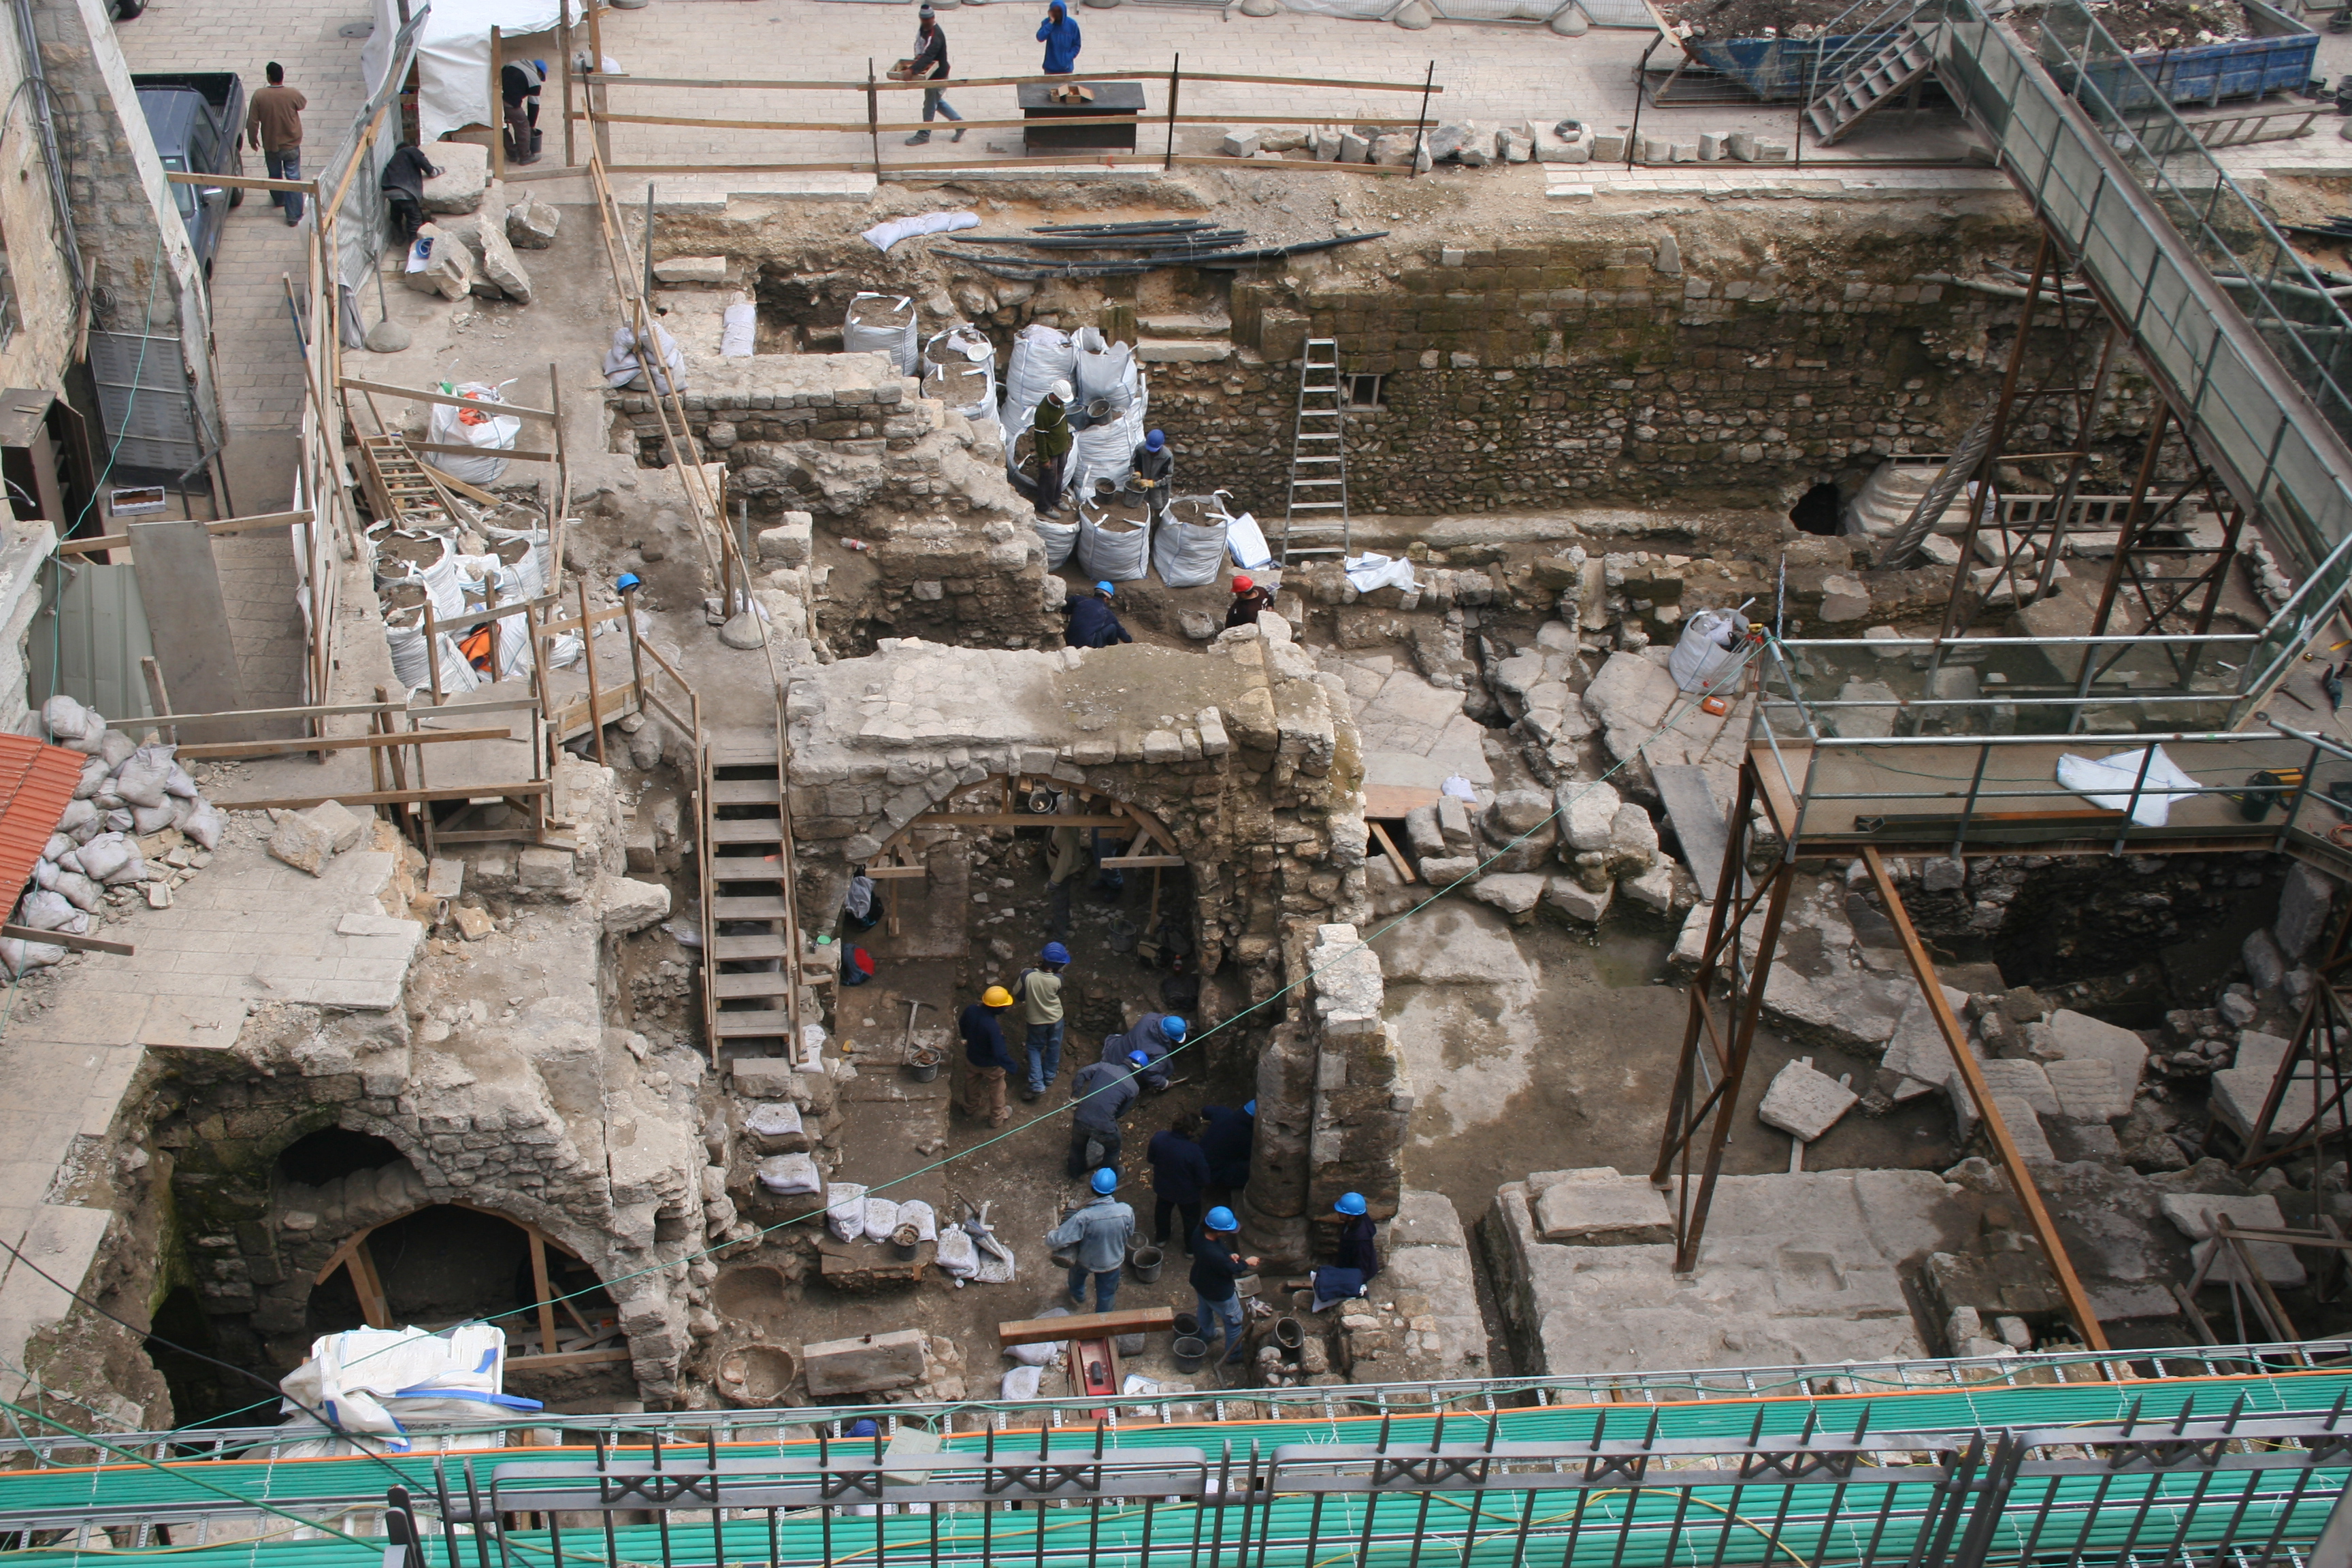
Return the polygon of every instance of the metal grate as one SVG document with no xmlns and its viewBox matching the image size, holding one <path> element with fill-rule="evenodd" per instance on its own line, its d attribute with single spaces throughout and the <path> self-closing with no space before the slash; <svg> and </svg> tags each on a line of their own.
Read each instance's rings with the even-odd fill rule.
<svg viewBox="0 0 2352 1568">
<path fill-rule="evenodd" d="M 107 447 L 117 468 L 183 475 L 201 465 L 206 454 L 196 416 L 194 389 L 182 356 L 182 342 L 177 335 L 147 335 L 94 331 L 89 333 L 89 360 L 97 386 Z"/>
</svg>

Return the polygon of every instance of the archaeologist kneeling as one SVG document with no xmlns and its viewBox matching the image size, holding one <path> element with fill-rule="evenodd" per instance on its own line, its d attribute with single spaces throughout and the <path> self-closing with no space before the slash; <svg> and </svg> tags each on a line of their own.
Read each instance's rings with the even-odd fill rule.
<svg viewBox="0 0 2352 1568">
<path fill-rule="evenodd" d="M 1252 578 L 1244 574 L 1235 574 L 1231 583 L 1233 596 L 1224 618 L 1224 629 L 1256 626 L 1259 614 L 1273 607 L 1273 596 L 1267 590 L 1255 584 Z"/>
<path fill-rule="evenodd" d="M 1067 624 L 1064 636 L 1069 647 L 1084 648 L 1103 647 L 1134 640 L 1112 610 L 1111 602 L 1115 593 L 1114 585 L 1107 581 L 1097 581 L 1090 593 L 1069 599 L 1066 605 Z"/>
<path fill-rule="evenodd" d="M 1155 1093 L 1165 1091 L 1170 1081 L 1166 1059 L 1172 1047 L 1185 1041 L 1188 1025 L 1181 1016 L 1157 1013 L 1148 1014 L 1129 1031 L 1106 1037 L 1101 1059 L 1106 1062 L 1125 1062 L 1131 1066 L 1142 1088 Z"/>
</svg>

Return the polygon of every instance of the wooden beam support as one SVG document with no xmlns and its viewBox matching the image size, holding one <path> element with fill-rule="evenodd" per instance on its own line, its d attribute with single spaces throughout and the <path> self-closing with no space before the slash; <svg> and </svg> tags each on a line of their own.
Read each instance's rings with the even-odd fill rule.
<svg viewBox="0 0 2352 1568">
<path fill-rule="evenodd" d="M 491 455 L 512 460 L 548 462 L 554 460 L 552 452 L 516 449 L 491 449 L 455 443 L 409 442 L 406 448 L 411 452 L 466 456 L 479 456 Z"/>
<path fill-rule="evenodd" d="M 166 170 L 166 183 L 190 185 L 299 193 L 310 196 L 314 203 L 319 195 L 316 180 L 292 180 Z"/>
<path fill-rule="evenodd" d="M 258 531 L 310 523 L 314 513 L 305 510 L 222 520 L 207 522 L 206 531 L 215 536 Z M 88 553 L 101 551 L 128 548 L 131 542 L 129 534 L 125 533 L 78 537 L 62 542 L 57 546 L 58 553 Z"/>
<path fill-rule="evenodd" d="M 1001 1321 L 997 1331 L 1001 1346 L 1102 1338 L 1172 1330 L 1174 1310 L 1168 1305 L 1063 1317 Z"/>
<path fill-rule="evenodd" d="M 527 1227 L 527 1237 L 536 1299 L 536 1305 L 543 1353 L 551 1355 L 558 1353 L 556 1322 L 546 1252 L 546 1240 L 535 1227 Z"/>
<path fill-rule="evenodd" d="M 434 788 L 396 789 L 354 793 L 343 792 L 300 796 L 215 802 L 215 809 L 251 811 L 277 809 L 302 810 L 331 799 L 345 805 L 405 805 L 435 801 L 467 800 L 480 802 L 520 800 L 550 795 L 552 784 L 544 781 Z"/>
<path fill-rule="evenodd" d="M 2101 1352 L 2111 1349 L 2031 1174 L 2010 1135 L 1962 1027 L 1945 997 L 1938 976 L 1875 847 L 1865 847 L 1860 851 L 1929 1010 L 1973 1100 L 1986 1133 L 2042 1248 L 2044 1259 L 2055 1278 L 2067 1310 L 2088 1349 Z"/>
<path fill-rule="evenodd" d="M 481 741 L 513 741 L 515 737 L 508 729 L 474 729 L 452 731 L 399 731 L 393 733 L 243 742 L 213 742 L 179 746 L 177 755 L 181 760 L 273 755 L 336 750 L 370 749 L 421 744 Z M 472 793 L 491 794 L 497 786 L 485 786 Z M 171 721 L 176 724 L 187 721 L 175 718 Z"/>
<path fill-rule="evenodd" d="M 1416 879 L 1412 868 L 1399 851 L 1382 824 L 1367 818 L 1370 834 L 1403 883 L 1412 884 Z"/>
<path fill-rule="evenodd" d="M 929 874 L 928 866 L 869 864 L 865 874 L 871 879 L 877 880 L 928 879 Z"/>
<path fill-rule="evenodd" d="M 1097 862 L 1099 867 L 1114 869 L 1135 868 L 1173 868 L 1186 867 L 1189 863 L 1182 856 L 1171 855 L 1146 854 L 1137 855 L 1105 857 Z"/>
<path fill-rule="evenodd" d="M 628 1362 L 635 1353 L 625 1346 L 604 1349 L 518 1356 L 510 1353 L 506 1357 L 505 1369 L 508 1373 L 538 1370 L 552 1370 L 564 1367 Z"/>
<path fill-rule="evenodd" d="M 28 942 L 41 942 L 64 947 L 73 951 L 97 952 L 122 956 L 134 956 L 136 950 L 133 944 L 60 931 L 42 931 L 13 923 L 0 924 L 0 936 Z"/>
<path fill-rule="evenodd" d="M 964 814 L 931 813 L 919 816 L 910 826 L 1001 826 L 1053 828 L 1066 827 L 1132 829 L 1137 826 L 1132 818 L 1122 816 L 1061 816 L 1050 814 L 993 813 Z"/>
<path fill-rule="evenodd" d="M 431 404 L 479 410 L 496 416 L 512 416 L 552 425 L 557 417 L 552 412 L 512 404 L 494 403 L 427 390 L 352 377 L 341 377 L 336 382 L 339 389 L 380 394 Z"/>
</svg>

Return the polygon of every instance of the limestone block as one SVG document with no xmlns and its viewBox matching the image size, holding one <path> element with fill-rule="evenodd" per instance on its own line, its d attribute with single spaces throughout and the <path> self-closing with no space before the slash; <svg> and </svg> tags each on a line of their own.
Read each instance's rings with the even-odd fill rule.
<svg viewBox="0 0 2352 1568">
<path fill-rule="evenodd" d="M 1821 619 L 1833 624 L 1863 620 L 1870 615 L 1870 590 L 1860 577 L 1844 574 L 1832 574 L 1823 578 Z"/>
<path fill-rule="evenodd" d="M 1612 822 L 1606 850 L 1613 875 L 1635 875 L 1658 861 L 1659 841 L 1655 827 L 1644 807 L 1629 802 L 1621 805 Z"/>
<path fill-rule="evenodd" d="M 484 280 L 501 296 L 520 304 L 529 304 L 534 295 L 530 278 L 515 255 L 502 223 L 484 222 L 476 226 Z M 478 283 L 476 291 L 483 291 Z"/>
<path fill-rule="evenodd" d="M 1549 879 L 1545 895 L 1547 902 L 1572 919 L 1590 924 L 1597 924 L 1607 911 L 1614 891 L 1614 884 L 1605 884 L 1598 892 L 1589 889 L 1572 877 L 1555 876 Z"/>
<path fill-rule="evenodd" d="M 1518 129 L 1506 128 L 1497 132 L 1496 138 L 1496 160 L 1501 163 L 1526 163 L 1531 159 L 1533 148 L 1532 139 L 1526 132 Z"/>
<path fill-rule="evenodd" d="M 2285 1229 L 2284 1217 L 2275 1198 L 2268 1194 L 2242 1197 L 2184 1193 L 2166 1193 L 2158 1199 L 2163 1213 L 2183 1235 L 2201 1244 L 2195 1251 L 2200 1263 L 2212 1245 L 2212 1215 L 2224 1216 L 2234 1227 Z M 2276 1287 L 2295 1288 L 2305 1284 L 2305 1272 L 2291 1247 L 2282 1243 L 2245 1243 L 2251 1261 L 2265 1281 Z M 2234 1261 L 2226 1257 L 2215 1263 L 2208 1278 L 2221 1281 L 2237 1279 Z"/>
<path fill-rule="evenodd" d="M 668 917 L 672 904 L 667 886 L 624 878 L 610 878 L 602 884 L 603 928 L 608 936 L 631 934 Z"/>
<path fill-rule="evenodd" d="M 2299 862 L 2289 872 L 2281 894 L 2274 927 L 2276 943 L 2290 964 L 2301 963 L 2322 931 L 2337 886 L 2331 877 Z"/>
<path fill-rule="evenodd" d="M 754 1107 L 743 1121 L 746 1135 L 755 1150 L 763 1155 L 808 1152 L 810 1138 L 799 1108 L 788 1100 L 764 1102 Z"/>
<path fill-rule="evenodd" d="M 1623 133 L 1605 134 L 1595 132 L 1591 139 L 1591 160 L 1596 163 L 1614 163 L 1623 160 L 1626 139 Z"/>
<path fill-rule="evenodd" d="M 436 142 L 425 151 L 440 173 L 425 181 L 422 186 L 422 207 L 427 214 L 470 214 L 478 210 L 488 188 L 489 176 L 488 148 L 471 142 Z"/>
<path fill-rule="evenodd" d="M 1443 122 L 1428 134 L 1427 147 L 1433 160 L 1440 163 L 1457 156 L 1466 149 L 1475 147 L 1481 140 L 1481 133 L 1475 121 Z"/>
<path fill-rule="evenodd" d="M 507 240 L 514 248 L 544 249 L 550 246 L 561 225 L 561 212 L 556 207 L 527 193 L 507 207 L 503 227 Z"/>
<path fill-rule="evenodd" d="M 2063 1058 L 2047 1063 L 2043 1069 L 2064 1118 L 2078 1122 L 2107 1121 L 2130 1114 L 2134 1093 L 2118 1081 L 2117 1069 L 2112 1062 L 2097 1058 Z"/>
<path fill-rule="evenodd" d="M 820 1398 L 838 1394 L 879 1392 L 909 1386 L 924 1379 L 927 1335 L 916 1328 L 827 1342 L 808 1342 L 801 1348 L 810 1395 Z"/>
<path fill-rule="evenodd" d="M 1336 161 L 1344 163 L 1368 163 L 1370 146 L 1369 139 L 1349 131 L 1339 135 Z"/>
<path fill-rule="evenodd" d="M 278 860 L 317 878 L 334 853 L 332 831 L 310 820 L 309 815 L 289 813 L 278 822 L 267 847 L 269 854 Z"/>
<path fill-rule="evenodd" d="M 1990 1094 L 1998 1101 L 2015 1100 L 2029 1105 L 2036 1114 L 2063 1115 L 2061 1100 L 2042 1063 L 2025 1059 L 1998 1058 L 1979 1063 Z"/>
<path fill-rule="evenodd" d="M 1724 139 L 1723 153 L 1734 161 L 1754 162 L 1757 138 L 1750 132 L 1733 132 Z"/>
<path fill-rule="evenodd" d="M 1538 1174 L 1529 1177 L 1528 1186 L 1534 1193 L 1534 1222 L 1542 1242 L 1586 1247 L 1647 1245 L 1670 1242 L 1673 1237 L 1673 1216 L 1664 1195 L 1641 1178 L 1622 1176 L 1612 1167 Z"/>
<path fill-rule="evenodd" d="M 1720 161 L 1724 156 L 1724 148 L 1727 137 L 1720 133 L 1702 133 L 1698 140 L 1698 159 L 1704 162 Z"/>
<path fill-rule="evenodd" d="M 523 889 L 552 890 L 569 887 L 573 876 L 573 855 L 567 850 L 543 847 L 532 847 L 522 849 L 517 858 L 517 885 Z"/>
<path fill-rule="evenodd" d="M 1607 850 L 1622 803 L 1614 787 L 1605 783 L 1584 784 L 1572 782 L 1560 786 L 1556 799 L 1564 825 L 1561 858 L 1571 858 L 1574 853 Z"/>
<path fill-rule="evenodd" d="M 436 858 L 428 861 L 425 895 L 429 899 L 455 899 L 463 891 L 466 866 L 464 861 L 453 858 Z"/>
<path fill-rule="evenodd" d="M 1421 874 L 1433 890 L 1447 890 L 1452 885 L 1475 876 L 1479 868 L 1479 861 L 1475 856 L 1428 857 L 1420 862 Z"/>
<path fill-rule="evenodd" d="M 1465 803 L 1454 796 L 1445 795 L 1437 804 L 1437 823 L 1446 844 L 1456 850 L 1467 850 L 1475 847 L 1475 838 L 1471 818 Z"/>
<path fill-rule="evenodd" d="M 1541 873 L 1492 874 L 1479 879 L 1470 889 L 1474 898 L 1514 917 L 1531 911 L 1546 893 L 1547 879 Z"/>
<path fill-rule="evenodd" d="M 1789 162 L 1790 155 L 1790 143 L 1759 139 L 1756 142 L 1754 161 L 1758 163 L 1771 163 Z"/>
<path fill-rule="evenodd" d="M 366 834 L 375 816 L 372 809 L 363 814 L 353 812 L 335 801 L 327 801 L 302 813 L 305 818 L 327 833 L 333 853 L 345 853 L 356 847 Z"/>
<path fill-rule="evenodd" d="M 1370 162 L 1375 164 L 1388 166 L 1406 166 L 1413 162 L 1415 135 L 1409 132 L 1392 132 L 1375 137 L 1371 142 Z"/>
<path fill-rule="evenodd" d="M 1180 738 L 1174 731 L 1156 729 L 1147 732 L 1143 739 L 1143 761 L 1149 764 L 1165 764 L 1183 761 L 1183 749 Z"/>
<path fill-rule="evenodd" d="M 1231 132 L 1222 139 L 1219 151 L 1224 155 L 1242 158 L 1251 157 L 1259 152 L 1262 144 L 1259 133 L 1254 130 Z"/>
<path fill-rule="evenodd" d="M 453 911 L 452 918 L 464 940 L 470 942 L 481 941 L 494 933 L 496 928 L 494 920 L 486 910 L 469 906 L 458 906 Z"/>
<path fill-rule="evenodd" d="M 1553 796 L 1540 790 L 1522 788 L 1504 791 L 1498 794 L 1486 814 L 1486 826 L 1489 837 L 1498 843 L 1507 842 L 1538 827 L 1554 810 Z"/>
<path fill-rule="evenodd" d="M 1215 706 L 1200 710 L 1194 719 L 1201 739 L 1202 754 L 1205 757 L 1224 756 L 1230 750 L 1230 741 L 1224 727 L 1220 710 Z"/>
<path fill-rule="evenodd" d="M 1671 862 L 1661 861 L 1638 876 L 1622 879 L 1617 885 L 1627 898 L 1660 914 L 1670 914 L 1674 904 L 1675 890 L 1675 870 Z"/>
<path fill-rule="evenodd" d="M 1777 1074 L 1759 1106 L 1759 1119 L 1808 1143 L 1823 1134 L 1858 1101 L 1859 1096 L 1848 1088 L 1801 1061 L 1791 1061 Z"/>
<path fill-rule="evenodd" d="M 2116 1068 L 2117 1091 L 2126 1101 L 2137 1093 L 2147 1060 L 2147 1047 L 2136 1033 L 2071 1010 L 2062 1009 L 2052 1014 L 2047 1021 L 2050 1031 L 2050 1048 L 2063 1059 L 2101 1058 Z"/>
<path fill-rule="evenodd" d="M 421 270 L 402 272 L 401 281 L 411 289 L 426 294 L 438 294 L 451 301 L 467 297 L 480 276 L 471 247 L 455 235 L 429 223 L 419 227 L 418 239 L 429 241 L 427 264 Z"/>
<path fill-rule="evenodd" d="M 2245 964 L 2249 982 L 2257 993 L 2268 991 L 2283 983 L 2287 966 L 2284 954 L 2269 931 L 2258 928 L 2247 935 L 2242 946 L 2242 957 Z"/>
<path fill-rule="evenodd" d="M 790 1058 L 740 1058 L 730 1064 L 734 1091 L 742 1096 L 753 1098 L 785 1098 L 795 1092 L 800 1076 Z"/>
<path fill-rule="evenodd" d="M 805 565 L 809 561 L 813 546 L 813 515 L 804 511 L 786 511 L 778 525 L 761 531 L 757 536 L 757 549 L 760 561 L 789 568 Z"/>
<path fill-rule="evenodd" d="M 1436 809 L 1433 805 L 1413 808 L 1405 818 L 1406 833 L 1410 847 L 1416 858 L 1442 856 L 1447 851 L 1444 837 L 1438 826 Z"/>
<path fill-rule="evenodd" d="M 702 257 L 675 257 L 655 262 L 654 272 L 656 281 L 675 285 L 722 285 L 728 279 L 728 258 L 723 256 Z"/>
</svg>

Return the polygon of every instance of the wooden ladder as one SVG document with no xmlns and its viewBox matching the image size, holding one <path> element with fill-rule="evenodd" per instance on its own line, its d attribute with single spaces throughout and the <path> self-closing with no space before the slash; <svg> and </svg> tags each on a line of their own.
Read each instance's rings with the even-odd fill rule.
<svg viewBox="0 0 2352 1568">
<path fill-rule="evenodd" d="M 373 500 L 380 512 L 379 521 L 398 521 L 407 513 L 428 509 L 437 510 L 453 521 L 458 518 L 448 491 L 410 449 L 404 437 L 395 431 L 361 436 L 360 443 Z"/>
<path fill-rule="evenodd" d="M 704 864 L 705 1011 L 707 1033 L 714 1060 L 722 1046 L 750 1047 L 740 1054 L 789 1057 L 795 1053 L 793 1031 L 793 920 L 785 881 L 792 875 L 782 809 L 781 769 L 772 742 L 730 745 L 715 741 L 704 749 L 700 820 Z"/>
<path fill-rule="evenodd" d="M 1883 46 L 1822 93 L 1806 110 L 1806 118 L 1823 146 L 1838 142 L 1869 114 L 1912 87 L 1933 68 L 1933 51 L 1927 38 L 1908 20 L 1898 25 Z"/>
<path fill-rule="evenodd" d="M 1346 468 L 1346 408 L 1336 340 L 1308 339 L 1302 356 L 1286 505 L 1278 554 L 1285 564 L 1294 556 L 1336 555 L 1345 560 L 1350 545 Z"/>
</svg>

